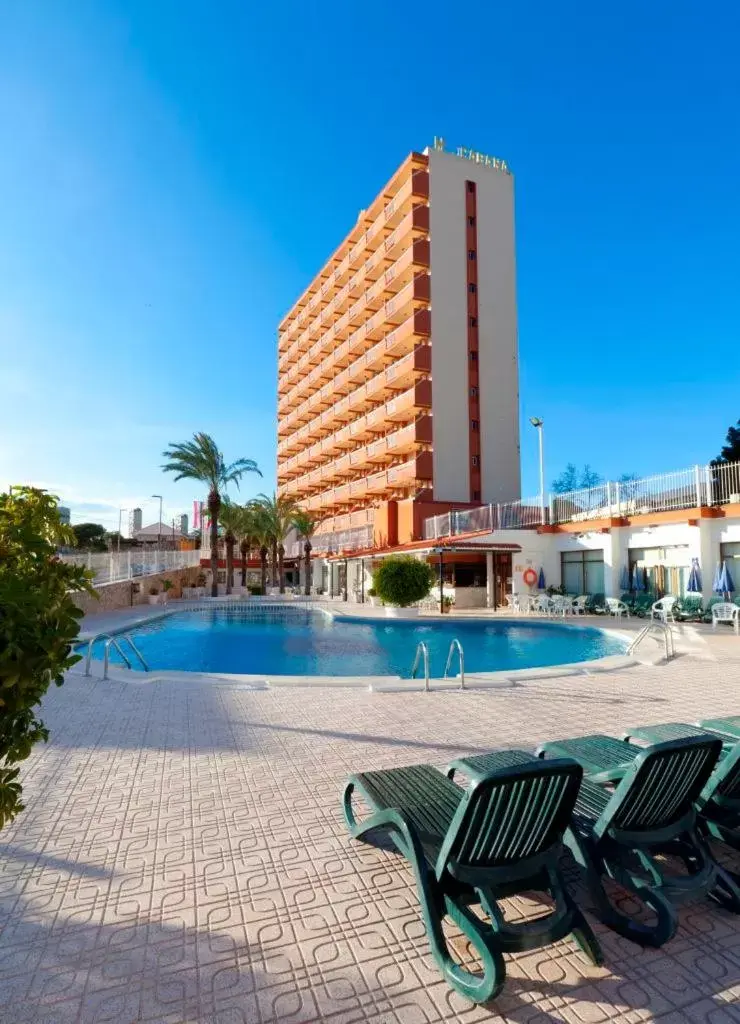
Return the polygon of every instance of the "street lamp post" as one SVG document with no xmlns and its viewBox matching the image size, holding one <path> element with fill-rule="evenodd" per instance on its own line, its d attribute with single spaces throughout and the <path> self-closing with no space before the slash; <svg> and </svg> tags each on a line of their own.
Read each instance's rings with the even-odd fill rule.
<svg viewBox="0 0 740 1024">
<path fill-rule="evenodd" d="M 162 516 L 162 504 L 163 500 L 161 495 L 155 494 L 151 495 L 152 499 L 153 498 L 159 499 L 159 508 L 158 531 L 158 548 L 161 549 L 161 538 Z"/>
<path fill-rule="evenodd" d="M 545 521 L 545 488 L 544 465 L 543 442 L 543 420 L 538 417 L 530 417 L 530 423 L 538 431 L 539 445 L 539 469 L 540 491 L 541 521 L 544 526 Z"/>
<path fill-rule="evenodd" d="M 121 531 L 122 529 L 122 513 L 130 511 L 130 510 L 123 508 L 119 508 L 119 519 L 118 530 L 117 549 L 117 553 L 120 554 Z"/>
</svg>

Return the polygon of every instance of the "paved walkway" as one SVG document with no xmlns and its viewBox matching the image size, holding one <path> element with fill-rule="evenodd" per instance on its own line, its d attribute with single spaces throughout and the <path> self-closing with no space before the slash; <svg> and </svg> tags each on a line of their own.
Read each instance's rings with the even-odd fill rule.
<svg viewBox="0 0 740 1024">
<path fill-rule="evenodd" d="M 493 1010 L 471 1006 L 443 983 L 429 954 L 410 873 L 398 856 L 351 841 L 342 823 L 338 795 L 349 771 L 427 761 L 441 766 L 455 754 L 599 730 L 612 732 L 630 724 L 740 711 L 740 640 L 722 635 L 699 657 L 684 655 L 666 667 L 639 667 L 612 673 L 524 681 L 512 688 L 475 692 L 372 694 L 357 690 L 279 689 L 257 692 L 215 682 L 97 682 L 72 673 L 64 687 L 50 691 L 43 711 L 52 736 L 23 766 L 27 810 L 0 834 L 0 1020 L 4 1024 L 122 1022 L 253 1024 L 309 1022 L 411 1024 L 451 1021 L 584 1022 L 740 1022 L 740 919 L 704 902 L 685 907 L 678 936 L 660 951 L 644 951 L 596 925 L 608 960 L 605 968 L 590 967 L 568 940 L 542 951 L 507 957 L 509 981 Z M 512 914 L 531 905 L 510 900 Z"/>
</svg>

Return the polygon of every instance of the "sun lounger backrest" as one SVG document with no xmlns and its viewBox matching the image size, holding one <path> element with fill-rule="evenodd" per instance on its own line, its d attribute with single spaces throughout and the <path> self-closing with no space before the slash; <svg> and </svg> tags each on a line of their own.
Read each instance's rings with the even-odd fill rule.
<svg viewBox="0 0 740 1024">
<path fill-rule="evenodd" d="M 721 740 L 700 736 L 664 742 L 650 747 L 640 753 L 620 783 L 595 825 L 594 831 L 597 836 L 610 832 L 648 833 L 670 827 L 690 813 L 721 752 Z"/>
<path fill-rule="evenodd" d="M 457 878 L 474 882 L 478 873 L 517 864 L 531 864 L 532 859 L 542 856 L 561 838 L 570 818 L 582 776 L 582 767 L 567 759 L 554 759 L 550 761 L 538 761 L 495 771 L 472 784 L 461 803 L 449 828 L 437 862 L 438 878 L 447 870 Z"/>
<path fill-rule="evenodd" d="M 709 801 L 713 801 L 719 806 L 727 809 L 740 810 L 740 741 L 734 745 L 723 759 L 705 788 L 700 803 L 706 805 Z"/>
</svg>

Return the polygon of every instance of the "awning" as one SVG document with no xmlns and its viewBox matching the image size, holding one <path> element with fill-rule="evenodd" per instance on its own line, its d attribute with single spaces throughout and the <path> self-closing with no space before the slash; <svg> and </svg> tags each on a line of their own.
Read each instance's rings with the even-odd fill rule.
<svg viewBox="0 0 740 1024">
<path fill-rule="evenodd" d="M 431 555 L 459 553 L 516 552 L 520 552 L 522 547 L 518 544 L 503 542 L 487 542 L 483 540 L 465 540 L 450 537 L 434 540 L 419 541 L 384 549 L 370 549 L 332 553 L 324 556 L 327 561 L 342 561 L 356 559 L 381 558 L 399 554 L 414 554 Z"/>
</svg>

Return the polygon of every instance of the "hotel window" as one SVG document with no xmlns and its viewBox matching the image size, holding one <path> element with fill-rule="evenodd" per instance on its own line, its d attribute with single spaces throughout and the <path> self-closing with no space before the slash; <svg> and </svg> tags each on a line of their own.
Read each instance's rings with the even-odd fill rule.
<svg viewBox="0 0 740 1024">
<path fill-rule="evenodd" d="M 650 593 L 659 598 L 665 595 L 684 596 L 691 563 L 688 545 L 674 545 L 661 548 L 628 549 L 628 563 L 632 579 L 636 570 L 642 573 L 642 581 Z"/>
<path fill-rule="evenodd" d="M 471 429 L 474 431 L 478 431 L 479 427 L 479 421 L 476 419 L 472 419 L 471 422 Z"/>
<path fill-rule="evenodd" d="M 473 262 L 476 258 L 476 254 L 475 250 L 469 250 L 468 253 L 468 259 Z"/>
<path fill-rule="evenodd" d="M 470 393 L 471 397 L 477 397 L 479 392 L 479 390 L 478 386 L 473 385 L 470 389 Z"/>
<path fill-rule="evenodd" d="M 476 225 L 476 220 L 475 216 L 468 216 L 468 225 L 472 227 Z"/>
<path fill-rule="evenodd" d="M 471 362 L 477 362 L 478 358 L 478 354 L 477 351 L 472 351 L 471 350 L 470 355 Z"/>
<path fill-rule="evenodd" d="M 720 560 L 726 562 L 728 571 L 735 586 L 736 592 L 740 583 L 740 542 L 720 543 Z"/>
<path fill-rule="evenodd" d="M 472 465 L 476 468 L 479 464 L 479 456 L 477 455 L 473 455 L 472 458 Z"/>
<path fill-rule="evenodd" d="M 472 315 L 469 319 L 469 323 L 470 327 L 476 327 L 477 325 L 477 317 L 473 316 Z"/>
<path fill-rule="evenodd" d="M 469 181 L 467 183 L 467 190 L 470 194 L 475 192 L 475 185 L 473 182 Z"/>
<path fill-rule="evenodd" d="M 471 294 L 473 294 L 477 292 L 477 287 L 475 283 L 471 282 L 468 286 L 468 289 Z"/>
<path fill-rule="evenodd" d="M 561 552 L 561 581 L 567 594 L 578 596 L 584 594 L 592 595 L 604 593 L 604 570 L 603 551 L 599 550 L 585 550 L 587 551 Z"/>
</svg>

